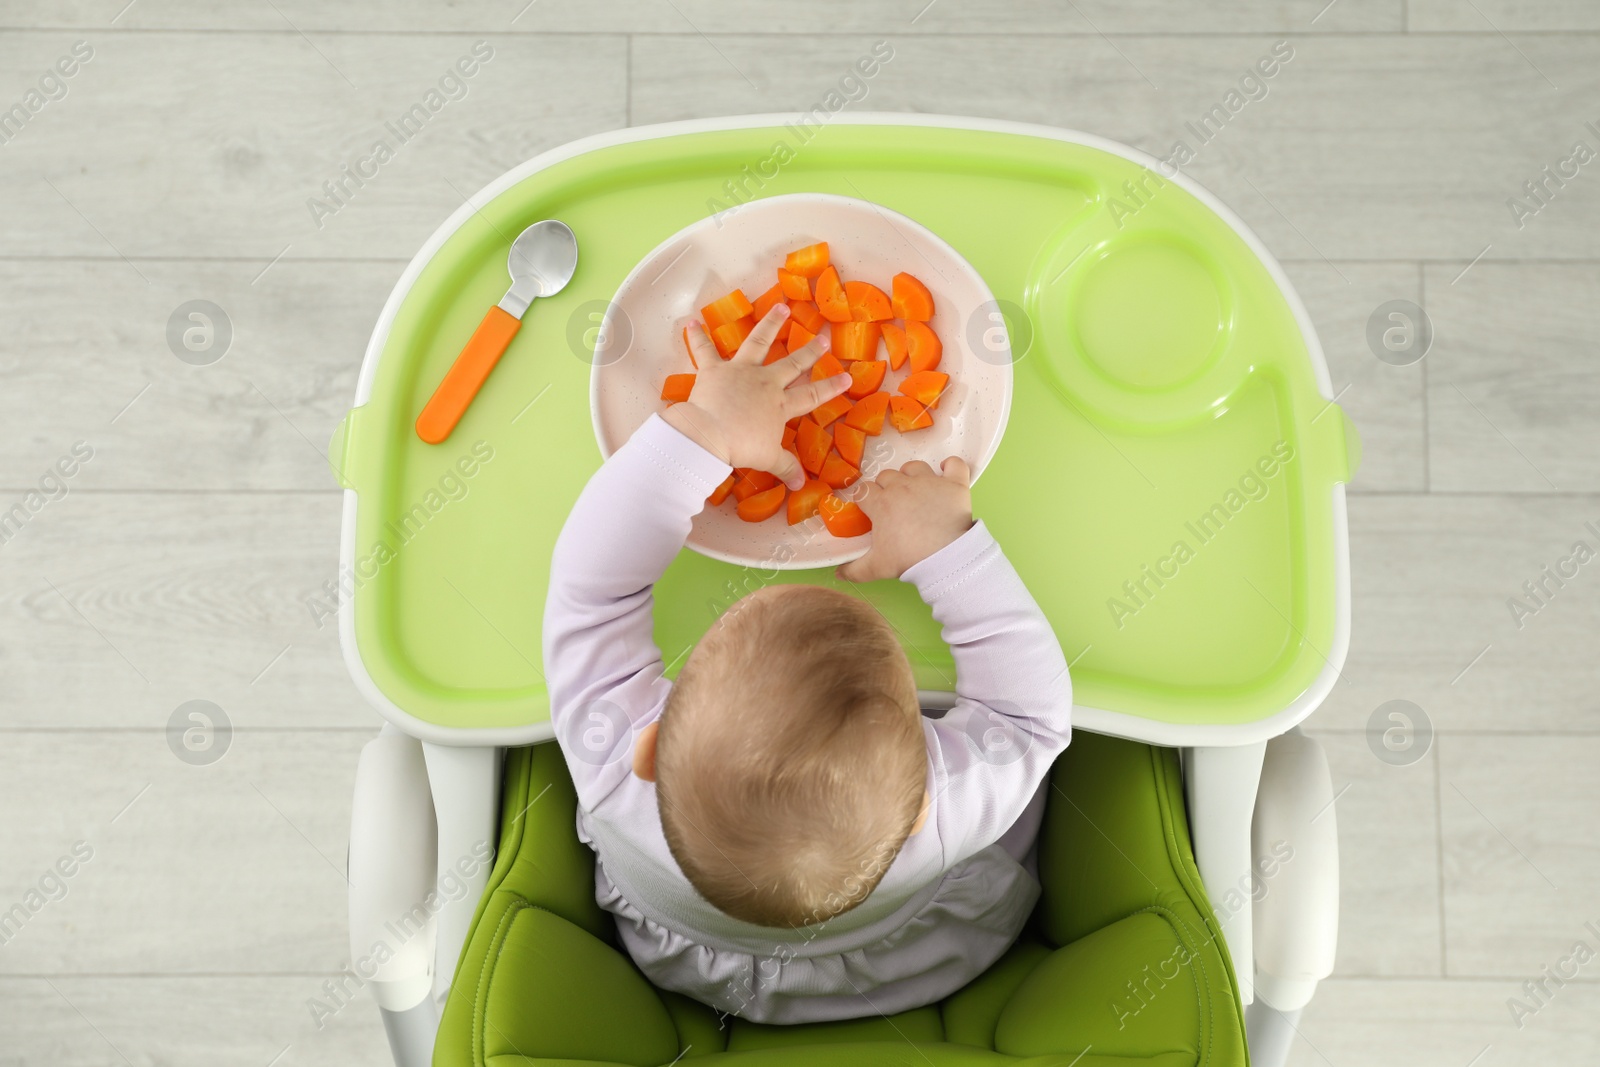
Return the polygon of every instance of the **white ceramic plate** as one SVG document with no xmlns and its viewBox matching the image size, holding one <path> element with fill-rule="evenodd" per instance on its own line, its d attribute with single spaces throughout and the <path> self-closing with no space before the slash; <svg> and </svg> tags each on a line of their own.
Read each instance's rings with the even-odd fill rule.
<svg viewBox="0 0 1600 1067">
<path fill-rule="evenodd" d="M 751 299 L 770 288 L 787 252 L 825 239 L 830 245 L 830 260 L 844 280 L 868 281 L 889 293 L 893 275 L 903 270 L 918 277 L 932 292 L 936 311 L 929 323 L 943 343 L 940 370 L 952 376 L 930 428 L 901 435 L 886 422 L 882 435 L 867 438 L 862 481 L 840 495 L 854 497 L 879 470 L 920 458 L 936 467 L 948 456 L 959 455 L 969 463 L 975 480 L 997 449 L 1009 412 L 1012 387 L 1011 360 L 1002 340 L 996 348 L 994 298 L 980 275 L 948 244 L 914 220 L 868 201 L 826 194 L 795 194 L 758 200 L 684 228 L 648 254 L 624 280 L 608 308 L 598 333 L 591 382 L 591 410 L 600 451 L 608 458 L 652 414 L 668 406 L 658 397 L 666 374 L 693 371 L 681 338 L 682 327 L 698 319 L 700 307 L 738 287 Z M 695 518 L 687 545 L 714 559 L 766 569 L 798 569 L 839 565 L 866 552 L 871 535 L 843 540 L 829 534 L 818 517 L 790 528 L 780 514 L 759 524 L 738 519 L 731 498 L 721 506 L 705 509 Z M 883 388 L 892 393 L 910 369 L 889 370 Z M 968 336 L 977 336 L 985 345 L 982 359 L 975 356 Z"/>
</svg>

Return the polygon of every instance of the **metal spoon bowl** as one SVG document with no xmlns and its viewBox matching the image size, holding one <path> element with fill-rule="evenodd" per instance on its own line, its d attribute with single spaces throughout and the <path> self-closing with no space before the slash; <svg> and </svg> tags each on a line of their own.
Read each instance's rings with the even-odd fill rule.
<svg viewBox="0 0 1600 1067">
<path fill-rule="evenodd" d="M 569 226 L 559 220 L 544 220 L 528 227 L 513 242 L 509 251 L 507 265 L 513 284 L 499 303 L 501 308 L 520 319 L 533 299 L 555 295 L 569 283 L 575 271 L 578 253 L 575 235 Z"/>
</svg>

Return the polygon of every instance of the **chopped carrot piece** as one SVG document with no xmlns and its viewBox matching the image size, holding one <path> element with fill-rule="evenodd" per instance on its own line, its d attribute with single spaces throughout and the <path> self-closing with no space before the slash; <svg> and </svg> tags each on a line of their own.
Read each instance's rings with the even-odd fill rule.
<svg viewBox="0 0 1600 1067">
<path fill-rule="evenodd" d="M 851 321 L 834 323 L 831 328 L 831 350 L 838 359 L 845 362 L 865 360 L 876 360 L 881 328 L 877 323 Z"/>
<path fill-rule="evenodd" d="M 817 475 L 832 445 L 832 435 L 811 418 L 807 417 L 802 419 L 797 431 L 797 451 L 802 468 L 813 477 Z"/>
<path fill-rule="evenodd" d="M 819 333 L 824 323 L 828 321 L 821 313 L 814 302 L 806 301 L 797 301 L 791 304 L 791 315 L 792 321 L 804 326 L 813 334 Z"/>
<path fill-rule="evenodd" d="M 810 372 L 810 381 L 819 381 L 838 374 L 844 373 L 845 369 L 836 356 L 831 352 L 825 352 L 813 365 Z"/>
<path fill-rule="evenodd" d="M 881 433 L 890 402 L 890 395 L 886 392 L 878 392 L 858 400 L 845 418 L 845 424 L 860 430 L 869 435 L 877 435 Z"/>
<path fill-rule="evenodd" d="M 682 333 L 684 344 L 689 356 L 691 365 L 698 369 L 698 364 L 692 347 L 690 343 L 687 327 L 684 327 Z"/>
<path fill-rule="evenodd" d="M 715 327 L 710 331 L 711 339 L 718 352 L 725 360 L 731 358 L 752 330 L 755 324 L 753 319 L 747 316 Z"/>
<path fill-rule="evenodd" d="M 884 322 L 880 328 L 890 367 L 897 370 L 904 365 L 908 357 L 908 345 L 906 333 L 901 327 L 890 322 Z"/>
<path fill-rule="evenodd" d="M 779 285 L 785 298 L 792 301 L 810 301 L 812 297 L 810 282 L 808 278 L 783 268 L 778 268 Z"/>
<path fill-rule="evenodd" d="M 822 482 L 834 489 L 845 488 L 859 479 L 860 475 L 859 469 L 845 460 L 838 452 L 829 453 L 822 466 L 818 476 Z"/>
<path fill-rule="evenodd" d="M 752 314 L 753 306 L 741 290 L 737 289 L 713 302 L 700 309 L 708 329 L 713 330 L 723 325 Z"/>
<path fill-rule="evenodd" d="M 736 500 L 742 501 L 758 493 L 769 489 L 779 483 L 779 479 L 770 473 L 749 468 L 734 468 L 735 482 L 731 491 Z"/>
<path fill-rule="evenodd" d="M 797 434 L 797 430 L 795 427 L 786 425 L 781 440 L 781 446 L 787 450 L 793 450 L 796 442 Z"/>
<path fill-rule="evenodd" d="M 688 400 L 695 382 L 696 375 L 692 373 L 669 374 L 665 379 L 660 398 L 671 403 L 682 402 Z"/>
<path fill-rule="evenodd" d="M 836 269 L 829 265 L 818 278 L 815 287 L 815 301 L 819 311 L 828 321 L 838 323 L 850 321 L 851 316 L 847 298 Z"/>
<path fill-rule="evenodd" d="M 880 359 L 852 361 L 849 369 L 852 381 L 845 394 L 853 400 L 862 398 L 879 390 L 884 380 L 889 365 Z"/>
<path fill-rule="evenodd" d="M 851 400 L 842 395 L 833 398 L 816 407 L 810 414 L 811 418 L 820 426 L 826 427 L 830 423 L 847 414 L 852 406 Z"/>
<path fill-rule="evenodd" d="M 788 351 L 785 342 L 776 339 L 769 347 L 767 354 L 763 359 L 763 365 L 768 365 L 788 356 Z"/>
<path fill-rule="evenodd" d="M 926 407 L 935 409 L 949 382 L 949 375 L 935 371 L 919 371 L 908 375 L 898 386 L 899 392 L 916 400 Z"/>
<path fill-rule="evenodd" d="M 776 284 L 752 301 L 750 315 L 758 322 L 778 303 L 784 299 L 781 287 Z"/>
<path fill-rule="evenodd" d="M 913 276 L 903 272 L 895 275 L 892 280 L 892 305 L 894 317 L 900 318 L 910 321 L 926 321 L 934 316 L 934 301 L 927 287 Z"/>
<path fill-rule="evenodd" d="M 723 503 L 729 496 L 734 486 L 736 478 L 732 473 L 717 487 L 707 499 L 707 504 L 711 506 L 717 506 Z"/>
<path fill-rule="evenodd" d="M 834 436 L 834 444 L 841 457 L 855 467 L 861 468 L 866 436 L 864 431 L 845 422 L 840 422 L 833 428 Z"/>
<path fill-rule="evenodd" d="M 913 372 L 931 371 L 939 365 L 942 354 L 942 344 L 935 333 L 924 322 L 912 320 L 906 323 L 905 329 L 910 367 Z"/>
<path fill-rule="evenodd" d="M 829 495 L 829 486 L 818 479 L 808 479 L 802 488 L 791 493 L 787 499 L 787 523 L 792 526 L 804 521 L 817 514 L 822 498 Z"/>
<path fill-rule="evenodd" d="M 821 242 L 787 253 L 784 269 L 803 278 L 816 278 L 829 266 L 829 248 L 827 242 Z"/>
<path fill-rule="evenodd" d="M 843 284 L 846 298 L 852 320 L 860 321 L 880 322 L 896 317 L 892 314 L 890 299 L 881 289 L 867 282 L 851 281 Z"/>
<path fill-rule="evenodd" d="M 740 501 L 737 506 L 738 517 L 747 522 L 760 522 L 772 517 L 782 508 L 787 491 L 782 483 Z"/>
<path fill-rule="evenodd" d="M 774 340 L 781 342 L 786 342 L 788 336 L 791 331 L 794 324 L 792 318 L 787 318 L 780 326 Z"/>
<path fill-rule="evenodd" d="M 791 319 L 786 324 L 789 328 L 786 344 L 788 351 L 792 353 L 803 347 L 815 337 L 816 333 L 808 329 L 800 322 Z"/>
<path fill-rule="evenodd" d="M 827 529 L 835 536 L 843 538 L 856 537 L 871 531 L 872 525 L 870 520 L 857 504 L 840 499 L 836 494 L 830 493 L 819 503 L 819 512 Z"/>
<path fill-rule="evenodd" d="M 902 432 L 931 427 L 933 423 L 932 415 L 922 403 L 910 397 L 904 396 L 892 396 L 890 400 L 890 410 L 889 417 L 894 428 Z"/>
</svg>

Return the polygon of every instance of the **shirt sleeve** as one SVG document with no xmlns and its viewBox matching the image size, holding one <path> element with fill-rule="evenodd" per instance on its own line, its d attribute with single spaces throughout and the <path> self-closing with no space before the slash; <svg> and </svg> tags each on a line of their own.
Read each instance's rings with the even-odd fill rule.
<svg viewBox="0 0 1600 1067">
<path fill-rule="evenodd" d="M 571 771 L 581 807 L 591 811 L 631 773 L 633 741 L 638 730 L 656 717 L 670 688 L 653 634 L 653 586 L 684 545 L 693 519 L 732 468 L 654 415 L 590 479 L 569 515 L 553 551 L 543 625 L 543 657 L 553 728 Z"/>
<path fill-rule="evenodd" d="M 1067 663 L 1050 624 L 981 520 L 955 541 L 902 574 L 929 605 L 953 654 L 956 670 L 956 703 L 942 718 L 924 720 L 930 743 L 930 776 L 934 798 L 928 821 L 938 834 L 947 868 L 998 841 L 1021 815 L 1070 737 L 1072 697 Z"/>
</svg>

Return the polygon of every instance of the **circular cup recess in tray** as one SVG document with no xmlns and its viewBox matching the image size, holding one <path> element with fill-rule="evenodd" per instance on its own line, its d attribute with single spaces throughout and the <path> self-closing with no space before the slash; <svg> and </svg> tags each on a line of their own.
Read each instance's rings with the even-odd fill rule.
<svg viewBox="0 0 1600 1067">
<path fill-rule="evenodd" d="M 886 425 L 883 435 L 868 439 L 862 482 L 840 494 L 854 498 L 880 469 L 920 459 L 936 466 L 949 455 L 962 456 L 977 478 L 997 449 L 1010 409 L 1012 375 L 1009 354 L 986 348 L 980 360 L 970 348 L 963 325 L 995 301 L 982 277 L 946 241 L 907 217 L 865 200 L 825 194 L 797 194 L 760 199 L 681 229 L 646 256 L 623 281 L 606 312 L 597 337 L 591 380 L 591 410 L 600 451 L 609 458 L 650 415 L 668 406 L 658 397 L 666 374 L 693 371 L 681 338 L 683 327 L 698 319 L 700 307 L 738 287 L 752 299 L 773 285 L 786 252 L 821 240 L 830 243 L 830 259 L 844 280 L 867 281 L 888 292 L 893 275 L 903 270 L 918 277 L 932 292 L 936 311 L 930 323 L 944 346 L 939 370 L 952 376 L 930 428 L 901 434 Z M 703 510 L 695 519 L 687 544 L 704 555 L 730 563 L 774 569 L 799 569 L 839 565 L 864 553 L 872 536 L 838 540 L 827 533 L 818 517 L 790 527 L 781 513 L 759 524 L 739 520 L 730 502 Z M 890 370 L 882 388 L 892 393 L 909 370 Z"/>
<path fill-rule="evenodd" d="M 1065 271 L 1048 262 L 1043 275 L 1065 274 L 1061 284 L 1040 287 L 1038 315 L 1047 369 L 1061 387 L 1098 413 L 1135 423 L 1161 424 L 1198 417 L 1236 389 L 1247 367 L 1231 356 L 1233 296 L 1226 278 L 1203 251 L 1175 233 L 1146 232 L 1112 237 L 1083 255 L 1075 255 Z M 1072 245 L 1062 244 L 1057 258 Z"/>
</svg>

